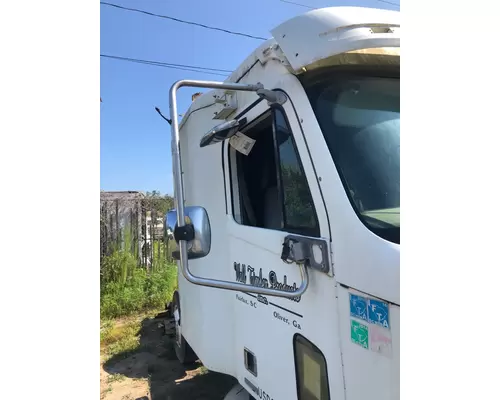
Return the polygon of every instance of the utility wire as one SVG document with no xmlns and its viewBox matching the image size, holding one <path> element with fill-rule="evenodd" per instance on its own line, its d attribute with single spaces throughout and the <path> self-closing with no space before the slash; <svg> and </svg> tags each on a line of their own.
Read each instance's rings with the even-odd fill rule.
<svg viewBox="0 0 500 400">
<path fill-rule="evenodd" d="M 316 7 L 311 7 L 311 6 L 286 0 L 278 0 L 284 3 L 286 3 L 302 7 L 310 9 L 316 9 Z M 396 3 L 386 0 L 375 0 L 383 3 L 389 4 L 400 7 L 400 4 Z"/>
<path fill-rule="evenodd" d="M 297 3 L 290 1 L 284 0 L 280 0 L 281 2 L 290 4 L 306 8 L 311 9 L 315 9 L 315 8 L 310 6 L 298 3 Z"/>
<path fill-rule="evenodd" d="M 395 3 L 387 0 L 375 0 L 383 3 L 384 3 L 393 5 L 399 7 L 400 7 L 400 4 L 399 3 Z"/>
<path fill-rule="evenodd" d="M 162 18 L 174 21 L 181 23 L 192 25 L 212 30 L 223 32 L 229 34 L 246 37 L 259 40 L 268 40 L 265 38 L 239 32 L 232 31 L 221 28 L 215 27 L 210 26 L 199 23 L 188 21 L 164 15 L 157 14 L 143 10 L 132 8 L 125 7 L 115 4 L 101 1 L 100 4 L 128 11 L 136 12 L 145 14 L 151 16 Z"/>
<path fill-rule="evenodd" d="M 230 73 L 233 71 L 211 68 L 180 64 L 176 64 L 160 62 L 156 61 L 144 60 L 132 58 L 115 56 L 104 54 L 99 55 L 105 58 L 117 60 L 155 66 L 173 69 L 195 72 L 207 74 L 227 77 L 228 73 Z M 225 74 L 220 72 L 228 72 Z M 212 72 L 214 71 L 221 71 L 219 72 Z"/>
<path fill-rule="evenodd" d="M 129 59 L 120 59 L 118 58 L 115 60 L 132 62 L 140 64 L 149 65 L 166 68 L 186 71 L 195 72 L 213 75 L 222 76 L 226 77 L 228 75 L 227 74 L 205 71 L 205 70 L 189 68 L 172 66 L 154 62 L 146 62 L 141 60 Z"/>
<path fill-rule="evenodd" d="M 230 70 L 222 69 L 197 66 L 181 64 L 168 63 L 164 62 L 156 61 L 144 60 L 132 58 L 116 56 L 104 54 L 99 55 L 102 57 L 130 61 L 136 61 L 149 63 L 165 65 L 167 66 L 184 67 L 211 71 L 222 72 L 227 72 L 231 73 L 234 71 Z"/>
</svg>

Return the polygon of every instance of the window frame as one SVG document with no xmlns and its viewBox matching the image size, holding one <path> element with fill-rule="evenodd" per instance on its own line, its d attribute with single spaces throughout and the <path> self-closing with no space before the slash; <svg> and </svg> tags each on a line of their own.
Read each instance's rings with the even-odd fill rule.
<svg viewBox="0 0 500 400">
<path fill-rule="evenodd" d="M 294 133 L 291 127 L 287 113 L 283 106 L 277 104 L 273 104 L 242 127 L 241 132 L 245 134 L 250 130 L 260 121 L 269 118 L 271 122 L 272 136 L 272 140 L 274 148 L 275 163 L 274 163 L 279 199 L 281 226 L 280 231 L 311 237 L 320 237 L 321 229 L 316 208 L 312 194 L 310 182 L 304 168 L 302 158 L 296 142 Z M 313 212 L 314 222 L 314 226 L 309 228 L 290 225 L 286 224 L 285 202 L 283 186 L 283 178 L 281 168 L 279 146 L 277 145 L 276 128 L 276 112 L 281 112 L 287 129 L 291 137 L 293 149 L 296 156 L 300 171 L 305 179 Z M 235 201 L 237 197 L 239 202 L 238 208 L 242 210 L 242 197 L 240 187 L 240 181 L 241 177 L 238 173 L 238 165 L 237 151 L 227 144 L 227 149 L 226 158 L 228 165 L 228 169 L 229 193 L 231 197 L 231 213 L 234 220 L 237 224 L 250 227 L 255 227 L 255 226 L 244 224 L 236 219 L 235 211 L 237 207 Z M 235 180 L 238 186 L 237 189 L 237 196 L 234 189 Z M 243 218 L 243 214 L 240 210 L 240 214 Z M 259 227 L 262 229 L 272 229 Z"/>
<path fill-rule="evenodd" d="M 310 88 L 313 82 L 324 76 L 334 75 L 336 80 L 343 80 L 372 78 L 393 79 L 400 79 L 400 67 L 392 65 L 380 67 L 375 67 L 371 65 L 363 66 L 365 65 L 350 66 L 325 66 L 315 71 L 311 71 L 307 74 L 302 75 L 299 79 L 301 85 L 305 93 L 313 113 L 319 125 L 319 120 L 312 102 L 310 94 Z M 366 222 L 365 218 L 363 217 L 349 192 L 349 188 L 345 177 L 339 165 L 336 156 L 335 158 L 329 150 L 331 159 L 339 176 L 341 182 L 346 196 L 354 212 L 359 220 L 368 230 L 384 240 L 386 240 L 396 244 L 400 244 L 400 237 L 399 228 L 397 228 L 397 234 L 392 234 L 387 230 L 375 228 Z M 320 127 L 321 133 L 326 145 L 328 145 L 325 134 Z"/>
<path fill-rule="evenodd" d="M 320 226 L 309 182 L 303 166 L 301 155 L 297 147 L 294 134 L 289 122 L 285 109 L 280 105 L 274 105 L 270 108 L 273 110 L 273 141 L 275 149 L 276 171 L 278 175 L 278 188 L 280 199 L 282 223 L 282 228 L 288 232 L 313 237 L 320 237 Z M 300 171 L 304 177 L 306 182 L 313 213 L 314 223 L 314 227 L 299 227 L 291 225 L 287 226 L 285 208 L 285 200 L 283 186 L 283 179 L 280 158 L 279 146 L 277 144 L 275 114 L 275 109 L 282 113 L 286 127 L 292 139 L 292 145 L 296 156 Z"/>
</svg>

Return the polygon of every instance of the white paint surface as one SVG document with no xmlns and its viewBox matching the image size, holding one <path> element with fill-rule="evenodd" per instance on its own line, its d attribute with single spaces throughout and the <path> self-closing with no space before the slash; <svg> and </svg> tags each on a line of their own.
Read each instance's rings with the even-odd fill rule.
<svg viewBox="0 0 500 400">
<path fill-rule="evenodd" d="M 312 12 L 285 23 L 273 31 L 276 39 L 268 41 L 247 58 L 230 79 L 236 79 L 256 60 L 263 59 L 263 51 L 277 41 L 282 48 L 266 53 L 265 63 L 259 62 L 241 79 L 241 83 L 263 83 L 267 89 L 280 88 L 292 98 L 283 107 L 292 130 L 308 181 L 320 223 L 321 236 L 331 242 L 332 267 L 329 274 L 310 270 L 310 286 L 300 302 L 269 297 L 266 304 L 247 294 L 193 285 L 180 276 L 179 281 L 183 334 L 207 368 L 234 376 L 251 393 L 249 383 L 274 400 L 297 400 L 293 345 L 294 334 L 301 334 L 316 345 L 326 358 L 331 399 L 365 400 L 399 400 L 399 277 L 399 245 L 389 243 L 370 232 L 356 216 L 347 197 L 311 107 L 302 87 L 285 62 L 281 50 L 295 70 L 322 57 L 328 57 L 348 48 L 364 46 L 368 43 L 399 46 L 399 35 L 378 35 L 376 41 L 366 37 L 366 31 L 345 30 L 336 40 L 331 32 L 339 27 L 367 23 L 399 23 L 398 13 L 373 10 L 357 13 L 350 9 L 329 8 Z M 204 258 L 190 261 L 190 268 L 194 274 L 209 278 L 235 281 L 234 262 L 250 265 L 258 275 L 261 268 L 264 278 L 273 270 L 281 282 L 286 274 L 288 284 L 300 284 L 298 266 L 283 263 L 280 258 L 283 240 L 287 233 L 244 226 L 238 223 L 239 208 L 232 210 L 231 185 L 235 180 L 230 174 L 229 144 L 225 142 L 202 148 L 198 147 L 201 136 L 220 122 L 212 119 L 217 105 L 210 106 L 214 100 L 210 91 L 194 102 L 181 124 L 181 153 L 186 205 L 199 205 L 205 207 L 209 215 L 212 234 L 211 252 Z M 389 309 L 390 331 L 362 322 L 369 327 L 369 349 L 352 343 L 349 291 L 371 298 L 392 302 Z M 244 348 L 251 350 L 257 358 L 257 378 L 247 371 L 244 364 Z M 257 99 L 256 93 L 237 92 L 238 113 Z M 263 102 L 245 116 L 250 121 L 262 114 L 269 106 Z M 353 32 L 363 37 L 357 39 Z"/>
</svg>

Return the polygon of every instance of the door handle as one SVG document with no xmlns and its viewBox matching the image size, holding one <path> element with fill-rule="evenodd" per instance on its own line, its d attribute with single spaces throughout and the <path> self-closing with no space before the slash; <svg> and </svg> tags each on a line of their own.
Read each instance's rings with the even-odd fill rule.
<svg viewBox="0 0 500 400">
<path fill-rule="evenodd" d="M 299 264 L 304 264 L 312 268 L 325 273 L 329 273 L 328 246 L 325 240 L 306 237 L 295 235 L 287 235 L 283 243 L 281 258 L 285 263 L 290 263 L 294 262 Z"/>
</svg>

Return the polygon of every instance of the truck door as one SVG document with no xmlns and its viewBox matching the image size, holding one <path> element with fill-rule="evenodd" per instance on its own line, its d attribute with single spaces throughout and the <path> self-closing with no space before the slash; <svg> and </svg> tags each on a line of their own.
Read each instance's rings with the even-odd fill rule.
<svg viewBox="0 0 500 400">
<path fill-rule="evenodd" d="M 264 286 L 292 291 L 300 285 L 301 278 L 297 264 L 282 259 L 284 238 L 291 234 L 315 241 L 321 246 L 325 246 L 330 260 L 330 236 L 327 215 L 314 169 L 292 101 L 288 99 L 284 105 L 271 107 L 249 121 L 242 133 L 248 137 L 250 145 L 240 151 L 226 141 L 223 148 L 227 198 L 227 220 L 229 268 L 234 269 L 233 280 L 253 286 Z M 256 398 L 269 399 L 316 399 L 343 398 L 342 366 L 338 340 L 339 336 L 335 288 L 331 263 L 327 272 L 308 268 L 310 285 L 303 296 L 291 299 L 240 292 L 233 292 L 234 313 L 231 317 L 234 321 L 234 355 L 239 382 Z"/>
</svg>

